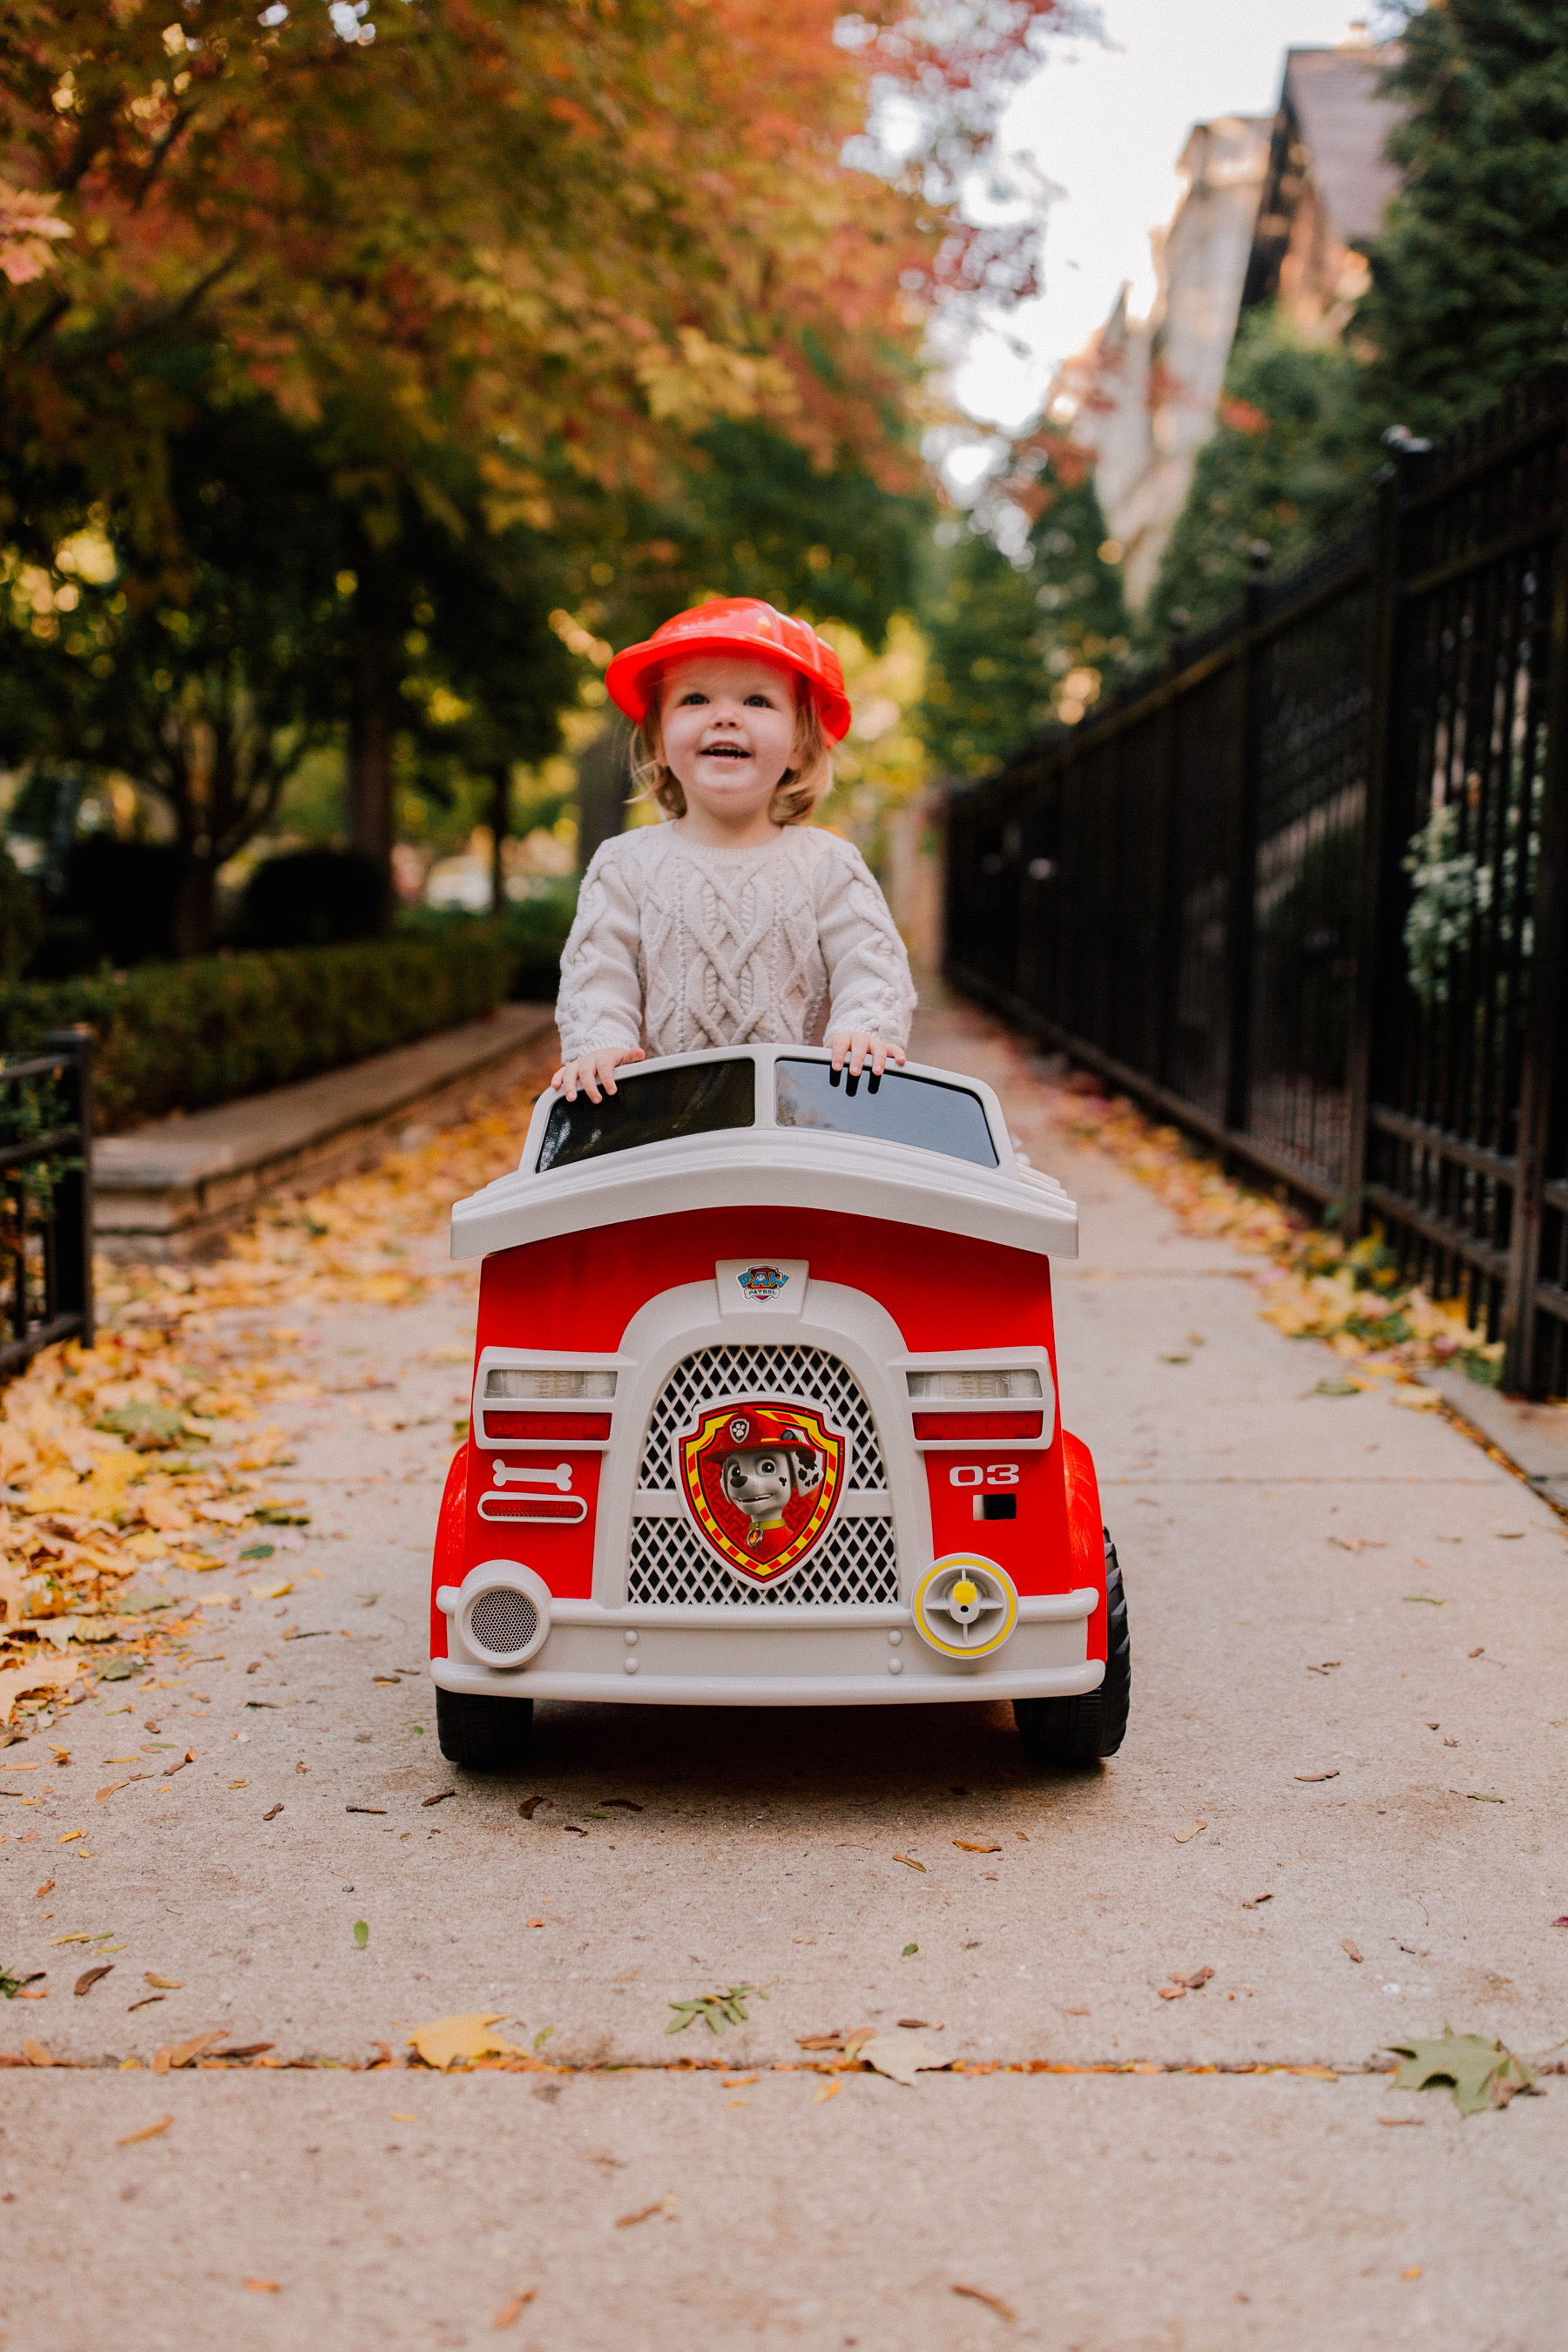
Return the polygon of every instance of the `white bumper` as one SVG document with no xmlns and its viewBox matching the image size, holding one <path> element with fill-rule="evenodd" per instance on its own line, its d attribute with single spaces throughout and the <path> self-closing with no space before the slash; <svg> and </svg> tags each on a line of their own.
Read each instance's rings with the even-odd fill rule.
<svg viewBox="0 0 1568 2352">
<path fill-rule="evenodd" d="M 554 1602 L 547 1640 L 525 1666 L 503 1671 L 464 1654 L 452 1587 L 438 1594 L 455 1654 L 431 1661 L 432 1679 L 442 1688 L 475 1695 L 644 1705 L 789 1706 L 924 1704 L 1074 1696 L 1099 1687 L 1104 1663 L 1086 1657 L 1087 1622 L 1101 1597 L 1092 1587 L 1064 1595 L 1020 1599 L 1016 1629 L 1001 1649 L 973 1661 L 946 1657 L 928 1646 L 903 1607 L 785 1611 L 773 1607 L 611 1611 L 585 1602 Z"/>
</svg>

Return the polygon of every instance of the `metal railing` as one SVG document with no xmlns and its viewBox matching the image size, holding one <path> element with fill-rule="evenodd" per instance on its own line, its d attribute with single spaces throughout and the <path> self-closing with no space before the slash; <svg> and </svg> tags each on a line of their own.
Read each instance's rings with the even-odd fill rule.
<svg viewBox="0 0 1568 2352">
<path fill-rule="evenodd" d="M 0 1068 L 0 1380 L 16 1373 L 42 1349 L 69 1337 L 93 1344 L 91 1134 L 91 1036 L 81 1031 L 51 1032 L 39 1053 L 10 1058 Z"/>
<path fill-rule="evenodd" d="M 1163 670 L 1132 682 L 1092 718 L 1028 746 L 1000 773 L 949 800 L 947 960 L 951 979 L 1238 1163 L 1330 1211 L 1351 1234 L 1380 1223 L 1410 1274 L 1506 1343 L 1504 1386 L 1542 1394 L 1568 1393 L 1568 1022 L 1560 1019 L 1568 901 L 1568 372 L 1554 366 L 1445 445 L 1397 446 L 1363 525 L 1278 583 L 1256 573 L 1238 618 L 1197 644 L 1174 643 Z"/>
</svg>

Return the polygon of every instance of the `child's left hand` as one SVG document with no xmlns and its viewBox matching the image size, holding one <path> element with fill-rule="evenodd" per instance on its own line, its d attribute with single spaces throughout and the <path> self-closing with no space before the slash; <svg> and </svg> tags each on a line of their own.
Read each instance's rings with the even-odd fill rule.
<svg viewBox="0 0 1568 2352">
<path fill-rule="evenodd" d="M 872 1031 L 838 1032 L 825 1041 L 832 1055 L 832 1067 L 837 1072 L 843 1068 L 847 1055 L 851 1076 L 859 1076 L 867 1058 L 870 1057 L 872 1076 L 881 1076 L 889 1059 L 902 1066 L 907 1057 L 902 1046 L 887 1042 Z"/>
</svg>

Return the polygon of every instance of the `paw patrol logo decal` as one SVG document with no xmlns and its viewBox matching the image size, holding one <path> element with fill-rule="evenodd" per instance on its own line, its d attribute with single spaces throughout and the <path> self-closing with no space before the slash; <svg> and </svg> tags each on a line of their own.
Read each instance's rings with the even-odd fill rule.
<svg viewBox="0 0 1568 2352">
<path fill-rule="evenodd" d="M 748 1267 L 737 1276 L 740 1288 L 754 1304 L 767 1304 L 787 1286 L 790 1277 L 774 1265 L 758 1265 Z"/>
<path fill-rule="evenodd" d="M 680 1487 L 689 1511 L 709 1545 L 731 1569 L 757 1583 L 774 1583 L 804 1561 L 819 1542 L 837 1507 L 847 1472 L 847 1442 L 816 1408 L 772 1401 L 708 1406 L 676 1448 Z"/>
</svg>

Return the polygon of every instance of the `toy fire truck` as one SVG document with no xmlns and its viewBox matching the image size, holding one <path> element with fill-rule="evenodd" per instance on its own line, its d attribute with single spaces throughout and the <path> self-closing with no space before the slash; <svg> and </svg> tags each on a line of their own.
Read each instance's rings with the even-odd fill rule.
<svg viewBox="0 0 1568 2352">
<path fill-rule="evenodd" d="M 1128 1721 L 1129 1654 L 1125 1601 L 1088 1449 L 1059 1423 L 1049 1259 L 1077 1255 L 1077 1212 L 1058 1183 L 1016 1156 L 994 1094 L 973 1080 L 923 1066 L 853 1077 L 820 1049 L 763 1045 L 669 1057 L 625 1070 L 599 1104 L 547 1093 L 535 1108 L 520 1168 L 454 1207 L 453 1255 L 483 1258 L 470 1436 L 450 1467 L 435 1545 L 431 1647 L 442 1753 L 476 1770 L 526 1763 L 535 1700 L 734 1706 L 876 1706 L 1008 1699 L 1033 1761 L 1071 1767 L 1116 1752 Z"/>
</svg>

